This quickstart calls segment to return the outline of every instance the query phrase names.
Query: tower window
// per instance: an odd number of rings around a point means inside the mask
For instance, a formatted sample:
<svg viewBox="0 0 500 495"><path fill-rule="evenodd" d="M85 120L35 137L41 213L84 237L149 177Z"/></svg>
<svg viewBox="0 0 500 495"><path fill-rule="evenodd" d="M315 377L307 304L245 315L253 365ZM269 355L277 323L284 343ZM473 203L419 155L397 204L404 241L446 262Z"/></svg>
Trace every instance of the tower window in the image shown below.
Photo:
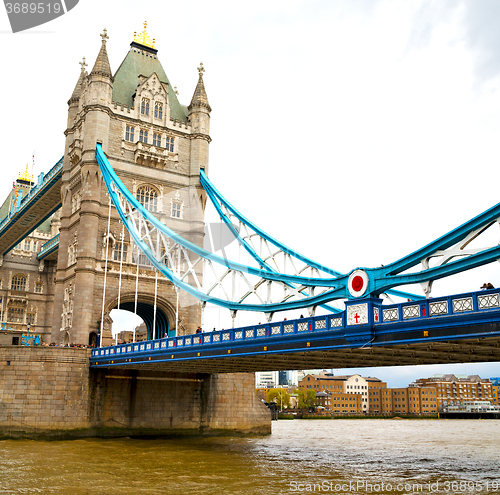
<svg viewBox="0 0 500 495"><path fill-rule="evenodd" d="M142 130L141 128L140 133L139 141L144 143L147 144L148 140L148 131L146 130Z"/></svg>
<svg viewBox="0 0 500 495"><path fill-rule="evenodd" d="M122 260L121 256L122 256L122 242L118 242L114 244L113 251L113 260L116 261L120 261ZM127 244L123 244L123 261L126 261L127 255Z"/></svg>
<svg viewBox="0 0 500 495"><path fill-rule="evenodd" d="M174 138L172 137L167 137L166 140L166 149L171 152L175 151L174 150Z"/></svg>
<svg viewBox="0 0 500 495"><path fill-rule="evenodd" d="M24 311L23 307L15 306L9 306L7 316L7 321L17 323L23 323L24 317Z"/></svg>
<svg viewBox="0 0 500 495"><path fill-rule="evenodd" d="M151 266L151 263L145 254L138 250L137 246L134 246L133 250L132 251L132 263L137 264L144 266ZM137 252L139 252L139 256L137 256Z"/></svg>
<svg viewBox="0 0 500 495"><path fill-rule="evenodd" d="M163 115L163 105L159 103L156 103L155 105L154 116L155 118L162 119Z"/></svg>
<svg viewBox="0 0 500 495"><path fill-rule="evenodd" d="M43 283L41 282L36 282L35 285L35 293L42 293L43 291Z"/></svg>
<svg viewBox="0 0 500 495"><path fill-rule="evenodd" d="M176 218L181 218L181 209L182 205L181 202L177 201L173 201L172 204L171 213L171 217Z"/></svg>
<svg viewBox="0 0 500 495"><path fill-rule="evenodd" d="M16 275L12 277L11 284L11 290L20 291L26 291L26 277L23 275Z"/></svg>
<svg viewBox="0 0 500 495"><path fill-rule="evenodd" d="M133 142L134 140L134 127L130 126L126 126L125 139L125 140Z"/></svg>
<svg viewBox="0 0 500 495"><path fill-rule="evenodd" d="M142 186L137 189L136 196L137 200L150 212L157 212L158 194L156 190L150 186Z"/></svg>
<svg viewBox="0 0 500 495"><path fill-rule="evenodd" d="M154 146L161 147L161 134L153 133L153 144Z"/></svg>
<svg viewBox="0 0 500 495"><path fill-rule="evenodd" d="M148 99L144 98L143 97L141 104L141 114L147 116L149 116L149 106L150 104Z"/></svg>

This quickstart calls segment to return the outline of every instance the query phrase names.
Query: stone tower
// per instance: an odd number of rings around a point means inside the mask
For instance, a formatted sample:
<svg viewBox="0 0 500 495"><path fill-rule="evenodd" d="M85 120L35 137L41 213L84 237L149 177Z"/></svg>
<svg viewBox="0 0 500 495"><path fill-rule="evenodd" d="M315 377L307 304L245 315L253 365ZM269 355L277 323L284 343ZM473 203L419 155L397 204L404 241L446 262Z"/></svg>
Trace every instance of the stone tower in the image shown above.
<svg viewBox="0 0 500 495"><path fill-rule="evenodd" d="M170 282L159 275L156 314L154 318L155 273L146 258L137 252L127 232L123 232L116 210L111 207L111 224L108 232L109 197L95 157L96 143L100 143L112 166L125 185L143 205L169 227L198 245L203 244L205 194L199 182L200 168L208 170L209 123L211 110L204 86L202 64L194 94L188 108L180 104L158 58L154 43L147 34L145 24L143 33L135 35L129 51L113 76L106 49L108 37L105 29L102 35L102 45L92 70L87 74L83 60L79 78L69 101L68 117L61 193L62 199L59 250L54 300L52 342L93 343L100 331L103 311L103 344L109 343L111 338L110 311L115 308L137 311L148 327L149 338L153 336L153 318L157 324L154 336L193 333L200 323L201 305L196 299L182 292L178 293ZM104 289L107 256L106 285ZM136 300L136 279L138 283Z"/></svg>

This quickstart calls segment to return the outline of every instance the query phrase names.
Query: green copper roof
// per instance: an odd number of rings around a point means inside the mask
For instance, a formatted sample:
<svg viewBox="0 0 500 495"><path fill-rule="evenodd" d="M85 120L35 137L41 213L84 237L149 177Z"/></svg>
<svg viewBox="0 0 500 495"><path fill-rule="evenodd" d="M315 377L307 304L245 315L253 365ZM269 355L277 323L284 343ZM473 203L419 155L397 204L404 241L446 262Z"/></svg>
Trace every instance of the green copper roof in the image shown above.
<svg viewBox="0 0 500 495"><path fill-rule="evenodd" d="M15 191L11 190L4 202L0 208L0 222L8 216ZM51 216L38 226L36 230L41 231L46 233L50 232L51 228ZM23 191L23 196L25 196L30 190Z"/></svg>
<svg viewBox="0 0 500 495"><path fill-rule="evenodd" d="M11 190L9 194L0 208L0 221L7 217L10 207L12 198L14 194L14 190Z"/></svg>
<svg viewBox="0 0 500 495"><path fill-rule="evenodd" d="M182 121L187 121L188 115L188 109L180 104L173 89L156 54L147 49L142 50L134 43L124 60L114 75L114 79L112 96L112 100L117 103L133 106L133 96L139 83L139 74L148 77L155 73L163 83L169 84L169 95L170 115L172 119L176 119Z"/></svg>

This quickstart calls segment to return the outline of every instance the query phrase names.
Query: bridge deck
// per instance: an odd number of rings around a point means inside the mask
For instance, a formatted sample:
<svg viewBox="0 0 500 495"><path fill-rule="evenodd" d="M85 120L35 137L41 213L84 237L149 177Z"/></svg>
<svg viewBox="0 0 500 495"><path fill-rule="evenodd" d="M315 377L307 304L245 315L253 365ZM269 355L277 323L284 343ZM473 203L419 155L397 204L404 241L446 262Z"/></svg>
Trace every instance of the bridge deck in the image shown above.
<svg viewBox="0 0 500 495"><path fill-rule="evenodd" d="M0 254L5 255L55 212L61 207L61 183L63 164L62 157L56 164L44 177L41 183L37 185L31 190L27 196L23 198L17 210L1 221L0 226Z"/></svg>
<svg viewBox="0 0 500 495"><path fill-rule="evenodd" d="M380 300L354 300L345 312L290 321L283 321L240 328L95 349L90 360L91 367L120 367L132 369L159 369L173 371L214 373L298 369L367 367L500 361L500 290L491 290L432 299L424 301L382 306ZM365 314L366 320L360 319L358 313ZM350 318L354 312L358 317Z"/></svg>

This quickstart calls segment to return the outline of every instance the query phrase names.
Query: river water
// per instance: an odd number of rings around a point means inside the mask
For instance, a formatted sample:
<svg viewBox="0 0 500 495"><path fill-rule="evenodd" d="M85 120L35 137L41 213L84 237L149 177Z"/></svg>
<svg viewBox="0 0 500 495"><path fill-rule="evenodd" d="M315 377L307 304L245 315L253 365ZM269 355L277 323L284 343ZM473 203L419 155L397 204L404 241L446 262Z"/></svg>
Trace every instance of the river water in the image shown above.
<svg viewBox="0 0 500 495"><path fill-rule="evenodd" d="M36 493L65 495L202 494L230 495L237 494L348 493L368 494L459 493L500 493L500 420L367 420L282 420L273 422L273 434L267 437L251 438L211 438L160 440L116 439L110 440L92 439L46 442L19 440L0 441L0 494Z"/></svg>

